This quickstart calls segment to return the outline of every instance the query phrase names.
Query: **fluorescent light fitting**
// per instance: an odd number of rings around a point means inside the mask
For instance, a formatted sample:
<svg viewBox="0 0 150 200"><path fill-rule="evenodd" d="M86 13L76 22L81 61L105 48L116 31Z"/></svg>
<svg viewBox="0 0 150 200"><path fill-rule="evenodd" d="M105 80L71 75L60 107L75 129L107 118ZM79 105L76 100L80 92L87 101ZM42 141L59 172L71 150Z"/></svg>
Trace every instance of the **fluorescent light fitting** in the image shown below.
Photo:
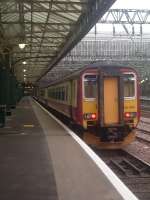
<svg viewBox="0 0 150 200"><path fill-rule="evenodd" d="M145 82L144 78L140 83L141 83L141 84Z"/></svg>
<svg viewBox="0 0 150 200"><path fill-rule="evenodd" d="M19 46L20 49L24 49L26 45L25 43L20 43Z"/></svg>
<svg viewBox="0 0 150 200"><path fill-rule="evenodd" d="M28 63L25 61L23 61L22 64L24 64L24 65Z"/></svg>
<svg viewBox="0 0 150 200"><path fill-rule="evenodd" d="M26 72L28 70L24 69L23 68L23 72Z"/></svg>
<svg viewBox="0 0 150 200"><path fill-rule="evenodd" d="M24 76L25 78L26 74L24 74Z"/></svg>

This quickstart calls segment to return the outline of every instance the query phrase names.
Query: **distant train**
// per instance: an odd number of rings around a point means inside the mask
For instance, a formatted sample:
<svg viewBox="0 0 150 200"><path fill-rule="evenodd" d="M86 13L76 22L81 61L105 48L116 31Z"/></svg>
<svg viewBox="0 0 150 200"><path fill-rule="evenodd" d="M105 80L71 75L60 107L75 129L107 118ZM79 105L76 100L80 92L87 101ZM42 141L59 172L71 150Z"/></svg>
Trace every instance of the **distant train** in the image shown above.
<svg viewBox="0 0 150 200"><path fill-rule="evenodd" d="M140 115L139 100L139 90L138 79L137 74L135 70L129 67L113 66L103 66L97 63L88 65L82 69L67 77L63 80L58 81L50 85L46 88L42 88L37 92L36 90L36 98L43 103L49 106L60 113L61 113L68 118L73 122L86 130L94 130L99 138L100 142L108 146L113 144L113 148L121 147L132 142L135 136L134 130L136 127L139 120Z"/></svg>

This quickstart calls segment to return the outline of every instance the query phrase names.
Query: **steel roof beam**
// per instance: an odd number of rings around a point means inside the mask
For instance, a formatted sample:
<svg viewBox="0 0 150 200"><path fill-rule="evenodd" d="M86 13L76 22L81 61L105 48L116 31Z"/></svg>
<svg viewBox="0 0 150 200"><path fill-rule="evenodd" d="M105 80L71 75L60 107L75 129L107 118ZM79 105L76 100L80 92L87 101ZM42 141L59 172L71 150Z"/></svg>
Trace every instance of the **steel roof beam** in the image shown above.
<svg viewBox="0 0 150 200"><path fill-rule="evenodd" d="M57 47L61 44L59 43L55 43L51 42L51 45L48 46L47 43L43 43L43 44L42 48L47 49L54 47ZM33 45L31 46L35 49L35 48L39 48L39 47L38 43L37 45L34 45L35 44L37 43L32 43ZM29 46L30 48L30 44L28 44ZM49 40L48 42L50 42ZM57 44L58 44L58 45L57 46ZM26 48L27 50L27 47Z"/></svg>
<svg viewBox="0 0 150 200"><path fill-rule="evenodd" d="M42 29L41 30L42 33L44 28L45 32L53 32L58 33L62 35L63 35L63 33L71 31L69 30L71 29L67 28L64 30L60 29L60 26L57 27L56 25L56 27L52 26L48 26L46 23L46 31L45 29L45 25L44 27L41 25L38 27ZM44 35L41 37L45 37L45 33Z"/></svg>
<svg viewBox="0 0 150 200"><path fill-rule="evenodd" d="M65 13L81 13L82 11L83 10L73 9L57 9L59 10L55 9L55 10L50 11L54 14L67 12ZM50 9L43 8L35 9L35 8L31 11L34 13L43 13L43 12L47 13L49 10ZM1 14L11 14L18 13L18 10L14 10L13 8L13 10L9 9L8 11L1 11ZM30 13L31 13L31 12L30 8L29 10L24 10L24 12L25 14Z"/></svg>
<svg viewBox="0 0 150 200"><path fill-rule="evenodd" d="M41 58L50 58L51 57L51 58L55 56L41 56L39 55L40 56L36 56L30 57L31 56L27 57L21 58L15 61L13 64L14 65L19 62L23 60L35 59L36 57L36 59Z"/></svg>
<svg viewBox="0 0 150 200"><path fill-rule="evenodd" d="M21 28L21 42L24 42L25 38L25 31L24 18L24 7L23 2L19 2L19 21Z"/></svg>
<svg viewBox="0 0 150 200"><path fill-rule="evenodd" d="M41 48L44 38L45 34L47 30L46 31L48 21L49 21L50 16L52 7L53 5L53 0L50 1L52 2L49 2L48 6L49 4L49 10L47 14L46 20L43 28L41 29L43 29L42 32L42 36L39 46L39 48L37 56L38 56L39 53L41 53Z"/></svg>
<svg viewBox="0 0 150 200"><path fill-rule="evenodd" d="M76 5L83 5L87 4L87 0L77 1L60 1L54 0L53 2L54 4L73 5L71 4ZM40 3L45 4L49 4L50 2L50 0L40 0L42 1L38 0L13 0L13 4L16 2L17 3L21 2L31 4L31 2L35 4ZM11 2L12 4L12 0L1 0L0 3L1 3L5 2L6 4L6 2L9 3Z"/></svg>
<svg viewBox="0 0 150 200"><path fill-rule="evenodd" d="M60 27L65 25L66 26L74 26L74 24L69 22L70 23L61 22L63 23L59 22L54 23L52 22L47 22L47 25L53 25L60 26ZM5 25L9 24L8 25L18 24L21 22L19 21L9 21L11 22L7 21L1 21L2 24L7 24ZM32 22L33 25L43 25L43 22ZM28 25L29 24L30 26L31 22L32 21L26 21L23 23Z"/></svg>
<svg viewBox="0 0 150 200"><path fill-rule="evenodd" d="M29 51L21 52L17 51L12 52L15 54L15 53L20 54L26 54L31 52ZM52 53L48 51L46 52L40 52L40 54L48 54ZM32 54L37 54L39 52L37 51L32 51ZM51 55L54 56L54 55L55 54ZM49 56L51 56L50 54ZM38 56L37 55L37 57L38 57Z"/></svg>
<svg viewBox="0 0 150 200"><path fill-rule="evenodd" d="M56 33L57 35L56 30L47 30L46 33ZM64 32L68 33L64 30L58 30L58 32L57 30L58 34L62 33L66 33ZM34 31L35 35L37 33L42 33L42 31ZM27 34L28 34L28 32L24 32ZM43 37L45 37L44 35Z"/></svg>
<svg viewBox="0 0 150 200"><path fill-rule="evenodd" d="M77 1L58 1L54 0L53 2L54 4L69 5L86 5L87 4L87 0ZM39 3L42 4L48 4L51 2L46 0L41 1L33 0L16 0L17 2L21 2L21 1L25 3L29 3L30 5L31 2L35 4ZM7 1L5 0L0 0L3 1ZM11 0L6 0L9 1L13 1Z"/></svg>
<svg viewBox="0 0 150 200"><path fill-rule="evenodd" d="M112 24L113 26L113 35L116 36L116 33L115 24L123 25L122 26L125 31L125 32L130 38L133 42L135 36L138 35L140 35L142 38L143 32L143 25L146 24L150 24L150 10L145 10L137 9L139 10L131 9L110 9L103 17L100 21L99 19L99 23L104 24ZM139 25L140 30L138 34L135 33L135 26L133 25ZM130 25L130 26L132 28L132 32L130 29L128 25L127 27L126 24ZM120 33L119 34L120 36Z"/></svg>
<svg viewBox="0 0 150 200"><path fill-rule="evenodd" d="M31 33L30 44L31 42L30 47L30 54L31 56L32 48L33 34L33 3L31 1Z"/></svg>
<svg viewBox="0 0 150 200"><path fill-rule="evenodd" d="M150 10L145 10L137 9L139 10L131 9L110 9L103 17L103 18L99 20L99 23L110 24L150 24Z"/></svg>
<svg viewBox="0 0 150 200"><path fill-rule="evenodd" d="M58 37L56 35L55 36L44 36L44 38L47 38L47 39L62 39L62 38L65 38L65 36L58 36ZM35 36L33 36L33 38L41 38L42 36L38 36L38 35L37 36L35 35ZM27 34L26 38L30 38L31 36L28 36ZM14 38L15 38L15 37ZM53 40L54 41L54 40ZM54 43L55 43L55 42Z"/></svg>

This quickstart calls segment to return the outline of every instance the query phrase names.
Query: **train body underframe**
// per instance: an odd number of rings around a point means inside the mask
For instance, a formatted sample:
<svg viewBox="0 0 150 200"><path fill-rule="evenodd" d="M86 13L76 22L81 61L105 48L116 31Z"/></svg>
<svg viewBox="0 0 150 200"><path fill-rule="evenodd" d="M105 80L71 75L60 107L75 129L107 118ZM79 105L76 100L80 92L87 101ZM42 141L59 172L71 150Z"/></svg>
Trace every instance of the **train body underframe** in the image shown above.
<svg viewBox="0 0 150 200"><path fill-rule="evenodd" d="M92 128L92 126L87 128L88 131L91 132L95 133L97 136L98 137L99 137L102 142L123 142L123 141L128 135L134 133L132 132L133 128L132 128L127 124L123 124L125 125L117 126L106 126L102 127L99 125L93 126Z"/></svg>

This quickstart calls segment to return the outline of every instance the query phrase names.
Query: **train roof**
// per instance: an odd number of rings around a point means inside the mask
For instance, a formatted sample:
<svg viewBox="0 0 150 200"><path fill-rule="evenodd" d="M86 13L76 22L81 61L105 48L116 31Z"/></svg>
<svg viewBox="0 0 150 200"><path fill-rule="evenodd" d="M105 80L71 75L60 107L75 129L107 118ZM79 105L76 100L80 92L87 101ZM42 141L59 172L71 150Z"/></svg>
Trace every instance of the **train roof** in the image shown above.
<svg viewBox="0 0 150 200"><path fill-rule="evenodd" d="M108 68L106 69L110 69L113 68L111 69L118 68L120 69L121 68L129 69L135 71L132 67L120 65L118 64L104 64L97 62L95 63L89 64L82 68L80 71L83 71L87 69L91 68L95 69L93 68L103 69Z"/></svg>
<svg viewBox="0 0 150 200"><path fill-rule="evenodd" d="M88 64L83 67L83 68L78 70L74 72L70 75L68 75L61 80L57 80L49 84L47 87L51 85L53 85L58 84L63 82L68 81L74 77L74 78L79 76L81 74L86 70L91 69L106 69L108 70L116 68L117 70L117 68L121 69L119 68L130 69L132 72L133 70L136 74L136 70L131 67L127 66L112 64L104 64L97 62L96 63Z"/></svg>

